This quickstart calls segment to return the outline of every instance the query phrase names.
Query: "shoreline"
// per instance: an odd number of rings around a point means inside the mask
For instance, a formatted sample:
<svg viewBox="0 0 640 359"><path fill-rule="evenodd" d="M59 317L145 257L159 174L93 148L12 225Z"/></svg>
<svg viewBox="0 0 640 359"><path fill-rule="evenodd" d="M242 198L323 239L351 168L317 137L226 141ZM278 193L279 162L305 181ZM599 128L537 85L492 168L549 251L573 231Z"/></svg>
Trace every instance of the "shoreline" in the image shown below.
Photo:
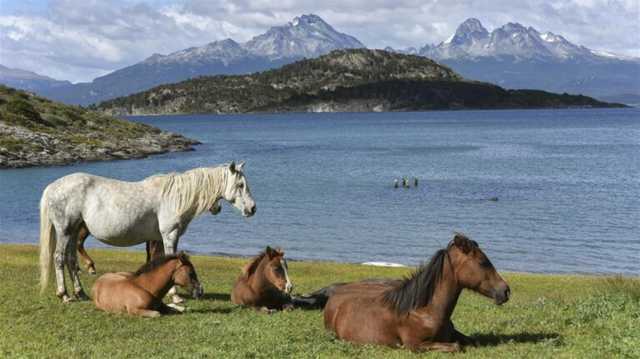
<svg viewBox="0 0 640 359"><path fill-rule="evenodd" d="M498 268L498 272L502 273L524 275L547 277L563 277L618 278L640 280L640 274L634 275L615 273L568 272L538 272L532 271L502 270ZM311 264L325 264L348 265L377 268L382 269L402 269L411 270L417 266L397 263L390 263L391 265L372 265L366 263L382 263L382 261L344 262L326 259L303 259L292 257L287 257L288 262L293 262ZM185 250L189 255L203 257L211 259L251 259L254 255L247 255L217 252L205 252ZM85 247L89 251L99 251L109 253L123 253L127 254L146 253L141 249L135 249L131 247L114 247L109 248L99 247ZM9 243L1 242L0 247L15 247L32 248L38 251L39 244L13 243Z"/></svg>
<svg viewBox="0 0 640 359"><path fill-rule="evenodd" d="M0 171L5 170L14 170L34 168L44 168L70 166L77 164L99 162L108 162L147 159L146 158L153 156L171 153L188 152L196 151L195 146L201 145L201 142L193 140L190 144L181 145L173 145L160 151L136 153L129 153L119 152L111 154L104 154L104 156L96 155L96 157L79 159L59 160L54 159L44 160L38 163L32 162L22 162L11 164L5 166L0 163Z"/></svg>
<svg viewBox="0 0 640 359"><path fill-rule="evenodd" d="M507 111L512 110L516 111L555 110L582 110L615 109L621 109L638 108L634 106L625 104L619 104L623 106L564 106L542 107L497 107L493 108L473 107L432 109L420 110L404 109L380 111L362 111L358 110L350 111L295 111L258 111L236 112L181 112L159 113L129 113L111 112L104 110L100 112L119 118L138 117L180 116L193 116L197 115L208 116L222 116L245 115L271 115L294 114L306 114L310 113L319 114L327 113L332 114L360 114L383 113L391 114L398 113L444 112L477 111Z"/></svg>

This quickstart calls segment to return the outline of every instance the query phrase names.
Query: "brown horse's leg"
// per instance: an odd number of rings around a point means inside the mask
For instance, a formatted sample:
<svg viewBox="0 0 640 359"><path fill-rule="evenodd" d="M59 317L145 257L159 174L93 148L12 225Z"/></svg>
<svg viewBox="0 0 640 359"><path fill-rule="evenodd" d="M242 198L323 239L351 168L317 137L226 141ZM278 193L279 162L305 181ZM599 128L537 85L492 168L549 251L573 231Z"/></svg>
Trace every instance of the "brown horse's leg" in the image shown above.
<svg viewBox="0 0 640 359"><path fill-rule="evenodd" d="M135 308L137 309L130 309L128 312L129 314L134 315L151 318L155 318L161 316L161 314L159 311L143 309L139 309Z"/></svg>
<svg viewBox="0 0 640 359"><path fill-rule="evenodd" d="M146 241L147 262L149 262L154 259L160 257L164 256L164 249L163 242L161 241L148 241L147 243Z"/></svg>
<svg viewBox="0 0 640 359"><path fill-rule="evenodd" d="M84 243L86 239L90 234L85 224L80 227L78 234L78 245L77 250L89 274L94 275L96 274L95 264L91 257L89 256L84 247Z"/></svg>

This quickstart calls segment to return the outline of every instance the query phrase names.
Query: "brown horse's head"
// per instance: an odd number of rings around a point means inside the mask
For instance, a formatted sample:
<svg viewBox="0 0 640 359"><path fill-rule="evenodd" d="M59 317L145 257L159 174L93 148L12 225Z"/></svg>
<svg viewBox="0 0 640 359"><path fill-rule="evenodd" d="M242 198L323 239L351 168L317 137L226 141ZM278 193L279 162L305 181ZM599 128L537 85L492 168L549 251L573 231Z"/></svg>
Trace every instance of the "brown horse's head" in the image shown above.
<svg viewBox="0 0 640 359"><path fill-rule="evenodd" d="M498 273L489 259L479 247L477 243L464 235L457 233L449 244L447 250L454 269L457 280L461 286L475 291L487 297L494 299L496 304L500 305L508 301L510 293L510 289L508 285Z"/></svg>
<svg viewBox="0 0 640 359"><path fill-rule="evenodd" d="M284 256L284 252L280 249L273 249L268 245L263 253L262 253L243 269L244 274L247 278L255 273L261 274L261 280L268 282L263 284L270 285L285 293L290 294L293 288L293 286L288 275L288 267L287 262Z"/></svg>
<svg viewBox="0 0 640 359"><path fill-rule="evenodd" d="M203 293L203 288L198 279L196 271L187 254L181 252L176 255L177 265L172 278L175 284L183 287L190 291L192 296L196 298L200 297Z"/></svg>

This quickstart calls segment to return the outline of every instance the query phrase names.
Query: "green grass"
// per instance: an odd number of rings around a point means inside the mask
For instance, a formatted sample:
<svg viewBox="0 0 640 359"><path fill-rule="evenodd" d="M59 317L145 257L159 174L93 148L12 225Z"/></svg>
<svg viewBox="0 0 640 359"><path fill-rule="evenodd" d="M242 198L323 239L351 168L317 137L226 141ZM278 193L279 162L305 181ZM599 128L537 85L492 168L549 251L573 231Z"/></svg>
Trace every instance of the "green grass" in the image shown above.
<svg viewBox="0 0 640 359"><path fill-rule="evenodd" d="M500 307L494 306L490 300L464 291L454 314L454 323L464 333L479 339L482 345L460 354L425 353L414 354L405 350L371 346L358 346L337 340L323 328L322 312L297 310L269 315L232 305L228 293L245 259L194 256L193 261L205 288L205 298L198 300L188 300L188 313L154 319L144 319L98 312L89 301L64 305L58 302L51 284L44 296L38 294L37 248L33 246L3 245L0 249L0 277L2 281L2 305L0 309L0 357L63 358L119 358L123 357L140 358L162 357L181 358L252 358L315 357L410 358L417 357L522 358L526 357L597 358L640 357L640 281L636 278L615 278L569 275L504 274L512 289L512 300ZM297 293L305 293L337 281L347 281L370 277L398 277L406 274L408 270L319 262L290 262L290 273ZM90 250L100 271L134 271L144 260L144 252ZM88 291L96 278L82 274L85 287Z"/></svg>

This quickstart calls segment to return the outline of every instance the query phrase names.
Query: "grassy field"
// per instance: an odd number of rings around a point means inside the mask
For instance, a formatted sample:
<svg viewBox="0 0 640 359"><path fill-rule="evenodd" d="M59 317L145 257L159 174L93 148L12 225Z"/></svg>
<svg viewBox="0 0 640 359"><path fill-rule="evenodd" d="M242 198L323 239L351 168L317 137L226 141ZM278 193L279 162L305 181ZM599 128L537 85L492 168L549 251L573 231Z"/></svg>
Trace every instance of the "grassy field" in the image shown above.
<svg viewBox="0 0 640 359"><path fill-rule="evenodd" d="M206 293L203 299L188 301L188 313L154 319L144 319L98 312L90 302L78 302L66 305L59 303L51 286L43 297L38 294L37 246L1 245L0 250L0 271L3 304L0 308L0 357L63 358L149 358L154 357L191 358L204 357L219 358L352 357L373 358L452 357L489 358L504 357L515 358L532 357L601 358L640 357L640 281L636 279L506 273L504 277L512 288L512 300L498 308L489 300L469 292L464 292L454 314L454 323L462 332L479 340L481 345L460 354L423 353L415 354L405 350L371 346L357 346L337 340L324 330L321 311L296 310L268 315L233 305L229 298L230 289L244 259L196 256L193 260ZM397 277L406 274L408 270L319 262L291 262L289 266L295 292L304 293L337 281L347 281L370 277ZM100 250L91 250L100 273L107 271L135 270L144 260L144 253ZM82 274L85 288L89 291L95 277Z"/></svg>

